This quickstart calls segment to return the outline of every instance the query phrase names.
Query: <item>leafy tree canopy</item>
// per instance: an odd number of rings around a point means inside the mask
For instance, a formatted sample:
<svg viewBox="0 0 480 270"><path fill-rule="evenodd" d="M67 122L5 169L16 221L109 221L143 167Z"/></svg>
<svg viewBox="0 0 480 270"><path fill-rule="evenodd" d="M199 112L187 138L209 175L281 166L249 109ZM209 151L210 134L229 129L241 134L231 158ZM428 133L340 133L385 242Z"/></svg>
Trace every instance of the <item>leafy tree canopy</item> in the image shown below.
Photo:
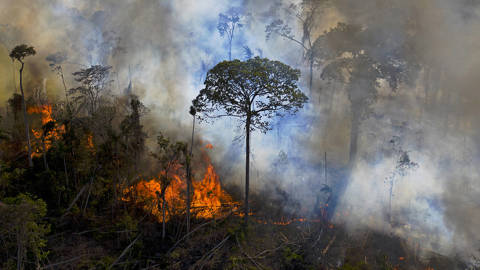
<svg viewBox="0 0 480 270"><path fill-rule="evenodd" d="M236 117L243 122L250 118L251 130L257 129L264 132L271 129L269 120L274 116L297 112L308 99L298 88L297 83L300 75L300 71L278 61L273 61L266 58L255 57L246 61L235 60L231 61L224 61L218 64L208 72L205 82L205 88L201 90L199 94L193 103L198 112L202 112L202 116L209 118L216 118L224 116Z"/></svg>
<svg viewBox="0 0 480 270"><path fill-rule="evenodd" d="M22 62L24 58L31 55L35 55L36 53L35 49L31 46L29 46L25 44L21 44L21 45L16 46L11 52L9 56L13 59L11 60L17 60L20 62Z"/></svg>

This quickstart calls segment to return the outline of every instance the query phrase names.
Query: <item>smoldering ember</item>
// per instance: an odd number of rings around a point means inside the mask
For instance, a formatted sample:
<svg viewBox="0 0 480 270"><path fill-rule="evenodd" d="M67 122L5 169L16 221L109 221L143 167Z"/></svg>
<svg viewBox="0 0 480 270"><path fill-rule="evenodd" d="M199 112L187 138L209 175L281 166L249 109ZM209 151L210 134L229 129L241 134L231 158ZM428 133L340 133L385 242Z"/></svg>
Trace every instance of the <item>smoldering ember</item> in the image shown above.
<svg viewBox="0 0 480 270"><path fill-rule="evenodd" d="M480 89L480 2L472 0L143 0L0 0L0 269L212 269L467 270L480 269Z"/></svg>

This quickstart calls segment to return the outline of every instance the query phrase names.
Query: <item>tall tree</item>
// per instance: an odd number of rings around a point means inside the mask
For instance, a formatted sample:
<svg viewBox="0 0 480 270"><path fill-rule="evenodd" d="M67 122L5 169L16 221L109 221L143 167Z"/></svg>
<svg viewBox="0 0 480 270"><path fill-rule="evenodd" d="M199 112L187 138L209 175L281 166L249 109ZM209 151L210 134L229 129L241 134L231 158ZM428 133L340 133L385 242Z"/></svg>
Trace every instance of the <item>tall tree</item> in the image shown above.
<svg viewBox="0 0 480 270"><path fill-rule="evenodd" d="M24 121L26 138L27 142L28 152L28 162L30 167L33 167L31 144L30 140L29 127L29 123L27 118L27 114L25 96L23 88L23 82L24 58L31 55L35 55L36 53L35 49L31 46L25 45L27 44L23 44L15 47L11 52L9 56L14 62L16 60L21 63L21 67L19 70L20 78L19 76L19 81L22 98L23 110Z"/></svg>
<svg viewBox="0 0 480 270"><path fill-rule="evenodd" d="M193 101L194 106L201 114L201 119L211 118L212 119L226 116L236 118L244 125L246 136L246 145L245 206L245 226L248 222L249 206L249 174L250 152L250 136L252 131L259 130L264 133L271 129L270 119L276 116L281 116L285 113L296 113L308 99L297 86L297 82L300 75L300 71L278 61L273 61L266 58L256 57L245 61L236 60L232 61L224 61L218 64L208 72L205 82L205 87Z"/></svg>
<svg viewBox="0 0 480 270"><path fill-rule="evenodd" d="M81 84L79 87L73 88L69 90L69 94L74 95L74 100L79 101L82 105L87 107L87 111L91 117L93 115L96 113L101 96L103 94L108 90L109 85L111 82L109 78L111 67L109 66L94 65L88 68L79 70L79 71L73 73L75 80Z"/></svg>
<svg viewBox="0 0 480 270"><path fill-rule="evenodd" d="M240 23L242 17L239 12L234 9L231 9L227 14L221 13L219 15L219 20L217 26L217 28L219 32L222 37L226 36L227 38L228 46L229 60L233 59L232 58L232 45L235 32L235 29L243 27L243 23Z"/></svg>
<svg viewBox="0 0 480 270"><path fill-rule="evenodd" d="M381 80L388 82L391 89L396 90L400 82L412 81L414 69L403 57L404 43L393 47L383 43L387 41L375 37L374 30L358 25L339 23L335 27L326 32L317 39L313 46L315 60L324 67L321 76L324 79L338 81L345 85L350 103L351 121L349 159L348 167L351 171L357 156L358 146L358 137L362 120L371 115L371 105L376 101L378 94L377 90ZM375 49L386 47L390 50L380 54Z"/></svg>
<svg viewBox="0 0 480 270"><path fill-rule="evenodd" d="M267 40L271 38L272 34L274 34L291 41L300 46L303 51L303 59L308 63L309 71L309 89L312 90L313 84L313 69L315 61L313 44L316 38L311 37L314 33L314 32L321 8L325 6L328 0L304 0L298 4L290 4L286 11L289 16L294 16L296 20L300 25L302 29L301 37L297 37L293 32L292 26L283 20L279 19L274 20L266 26L265 31Z"/></svg>
<svg viewBox="0 0 480 270"><path fill-rule="evenodd" d="M196 110L194 106L190 106L190 108L189 113L193 116L192 133L190 149L189 153L186 156L186 160L187 182L187 205L186 209L187 213L187 233L189 233L190 229L190 214L191 200L191 196L193 192L192 187L192 179L191 162L193 155L194 132L195 128L196 112Z"/></svg>
<svg viewBox="0 0 480 270"><path fill-rule="evenodd" d="M67 59L66 53L58 52L54 54L52 54L47 56L46 59L49 63L49 65L52 69L52 71L56 72L60 79L64 88L66 101L68 107L68 92L67 87L65 81L62 65Z"/></svg>
<svg viewBox="0 0 480 270"><path fill-rule="evenodd" d="M147 136L143 130L143 126L141 124L141 118L144 114L148 112L147 108L146 108L138 98L138 97L134 95L130 95L129 110L130 112L120 124L120 128L123 139L126 154L130 159L133 155L133 165L134 172L137 172L139 163L140 163L140 158L145 149L145 140Z"/></svg>

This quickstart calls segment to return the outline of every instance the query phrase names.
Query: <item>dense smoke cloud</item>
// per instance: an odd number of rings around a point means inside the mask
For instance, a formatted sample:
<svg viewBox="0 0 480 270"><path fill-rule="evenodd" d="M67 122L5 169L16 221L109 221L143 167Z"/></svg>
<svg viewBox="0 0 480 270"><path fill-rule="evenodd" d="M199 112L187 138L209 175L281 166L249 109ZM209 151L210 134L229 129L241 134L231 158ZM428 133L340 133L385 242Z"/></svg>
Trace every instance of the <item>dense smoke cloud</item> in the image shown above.
<svg viewBox="0 0 480 270"><path fill-rule="evenodd" d="M314 34L318 36L341 22L360 25L375 34L369 37L370 51L380 57L402 47L401 55L415 68L415 78L392 91L385 81L379 82L378 97L360 124L358 158L350 176L346 171L349 158L350 119L352 112L345 86L337 82L328 83L320 79L321 65L314 69L314 89L308 90L305 76L308 72L301 49L291 41L276 37L265 40L265 26L278 17L290 25L295 36L301 37L302 29L295 17L288 13L288 1L172 1L62 0L50 1L5 0L0 3L0 87L2 104L15 92L13 67L7 53L17 44L26 43L35 47L39 54L29 58L26 79L29 93L46 80L45 88L50 98L62 96L61 84L45 60L46 56L60 52L68 57L63 64L69 88L75 83L70 74L80 68L96 64L112 65L114 77L113 91L121 95L131 79L134 91L151 110L144 123L152 136L159 130L165 130L186 140L191 121L188 111L191 101L201 88L207 70L228 57L226 42L217 31L218 14L237 8L244 16L244 27L238 30L234 39L233 58L245 59L244 47L248 46L254 54L282 61L302 70L301 87L311 96L311 102L297 117L289 117L276 123L268 135L253 133L253 188L275 184L285 190L307 210L314 208L316 197L327 198L318 185L323 182L324 153L328 152L328 181L338 202L333 220L347 223L353 229L368 227L423 241L425 248L448 254L459 253L466 257L478 253L480 239L476 231L480 227L478 151L479 124L477 120L480 78L476 73L480 66L478 30L480 26L480 8L474 1L380 0L345 0L331 1L316 15ZM228 120L209 125L201 124L198 131L204 142L211 141L216 147L214 160L222 170L224 179L239 183L244 180L241 140L232 144L232 139L242 133ZM393 190L392 210L388 209L390 183L386 180L394 172L400 150L405 151L418 168L396 178ZM395 214L396 226L389 219L390 213Z"/></svg>
<svg viewBox="0 0 480 270"><path fill-rule="evenodd" d="M478 254L480 238L473 233L480 223L478 205L478 169L475 165L478 161L478 121L475 121L478 96L478 78L472 74L479 67L478 46L480 41L475 33L480 26L478 6L469 1L361 1L336 1L335 6L349 22L376 29L379 37L392 39L392 46L403 43L411 45L404 58L414 60L419 64L418 75L413 85L403 84L395 93L386 87L380 88L378 101L373 105L371 117L363 121L360 133L360 157L337 210L338 220L346 220L351 226L358 227L359 223L382 230L395 232L404 237L418 237L424 247L438 252L468 256ZM389 184L386 180L395 169L395 165L399 157L394 148L408 151L410 158L420 166L405 176L397 177L393 192L392 212L398 222L393 228L388 219ZM378 47L378 54L388 52L390 48ZM345 210L352 214L348 217L340 217Z"/></svg>

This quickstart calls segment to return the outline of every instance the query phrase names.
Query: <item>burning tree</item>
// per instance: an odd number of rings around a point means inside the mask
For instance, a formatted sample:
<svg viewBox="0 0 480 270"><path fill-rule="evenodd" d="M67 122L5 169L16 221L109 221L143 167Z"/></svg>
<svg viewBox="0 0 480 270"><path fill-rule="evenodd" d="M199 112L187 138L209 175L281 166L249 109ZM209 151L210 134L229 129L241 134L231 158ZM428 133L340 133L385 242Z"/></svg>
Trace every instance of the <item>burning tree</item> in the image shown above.
<svg viewBox="0 0 480 270"><path fill-rule="evenodd" d="M172 142L166 137L161 134L157 137L157 143L159 147L159 154L153 154L154 157L159 160L160 164L162 170L160 175L161 189L160 193L157 190L157 196L162 199L162 239L164 239L166 234L165 228L166 216L166 201L165 197L166 191L169 186L174 179L178 176L178 171L181 165L179 161L186 151L186 144L181 142Z"/></svg>
<svg viewBox="0 0 480 270"><path fill-rule="evenodd" d="M23 87L22 77L24 68L24 63L23 59L28 56L37 54L34 48L25 44L16 46L9 55L12 61L16 60L21 63L21 68L19 69L19 73L20 77L19 78L20 88L22 96L23 112L25 128L26 137L28 150L28 158L29 166L33 168L33 163L31 154L32 154L30 138L29 129L29 125L27 117L27 113L25 97Z"/></svg>
<svg viewBox="0 0 480 270"><path fill-rule="evenodd" d="M193 105L201 115L201 119L209 118L213 119L226 116L237 118L244 126L246 134L246 169L245 192L245 225L248 221L249 205L248 199L249 195L249 171L250 149L250 133L257 129L264 133L271 129L271 124L269 120L275 116L281 116L285 113L296 113L308 99L304 93L297 87L297 82L300 75L300 71L278 61L274 61L264 58L255 57L246 61L235 60L231 61L224 61L218 64L208 72L205 82L205 87L193 101Z"/></svg>

